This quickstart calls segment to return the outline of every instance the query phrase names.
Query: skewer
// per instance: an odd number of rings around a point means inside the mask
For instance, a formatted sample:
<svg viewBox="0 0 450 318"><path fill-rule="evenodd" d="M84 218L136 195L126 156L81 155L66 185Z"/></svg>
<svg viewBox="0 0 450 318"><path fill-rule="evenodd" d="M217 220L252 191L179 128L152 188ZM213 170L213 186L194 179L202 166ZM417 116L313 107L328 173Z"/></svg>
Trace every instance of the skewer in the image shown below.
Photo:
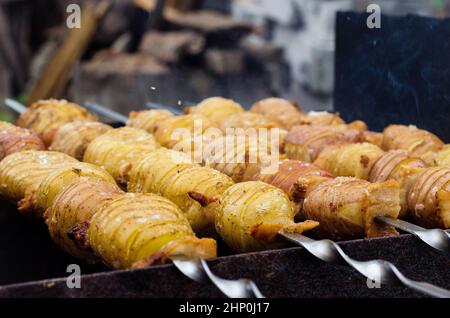
<svg viewBox="0 0 450 318"><path fill-rule="evenodd" d="M223 293L230 298L265 298L254 282L248 279L229 280L221 278L212 273L208 265L205 260L200 259L174 258L172 261L176 268L187 277L199 283L205 283L209 280L211 282ZM86 102L86 107L102 115L109 117L126 125L128 118L121 114L103 107L97 104L89 102ZM11 99L5 99L5 104L10 108L20 114L26 111L27 107L18 102Z"/></svg>
<svg viewBox="0 0 450 318"><path fill-rule="evenodd" d="M334 242L330 240L315 240L302 235L283 232L279 232L280 235L291 242L301 246L314 256L328 263L346 263L367 278L379 283L391 284L394 283L400 283L412 289L434 297L443 298L450 298L450 291L429 283L412 280L403 275L392 263L382 260L358 261L350 257ZM392 222L392 226L401 229L400 225L405 229L411 230L415 227L421 229L421 233L416 230L415 236L434 248L442 250L441 244L436 244L430 245L431 240L425 240L425 237L434 235L435 231L441 231L448 236L447 233L441 230L428 230L404 221L396 222L397 220L388 217L384 217L381 222ZM108 109L106 112L104 106L96 105L103 108L101 115L105 115L108 112L114 112ZM122 123L127 123L125 119ZM91 110L96 111L92 107Z"/></svg>

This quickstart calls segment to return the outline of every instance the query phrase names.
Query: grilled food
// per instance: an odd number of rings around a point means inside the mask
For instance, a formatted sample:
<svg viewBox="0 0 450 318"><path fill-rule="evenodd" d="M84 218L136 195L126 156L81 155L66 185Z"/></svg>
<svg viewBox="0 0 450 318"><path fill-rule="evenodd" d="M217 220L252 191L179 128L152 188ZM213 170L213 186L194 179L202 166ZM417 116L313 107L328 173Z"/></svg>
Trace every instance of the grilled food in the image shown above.
<svg viewBox="0 0 450 318"><path fill-rule="evenodd" d="M255 128L255 129L264 128L268 129L275 128L281 128L281 125L277 122L272 120L265 116L261 114L249 112L239 112L241 113L234 114L225 119L220 123L220 127L222 131L226 132L228 128L240 128L244 129Z"/></svg>
<svg viewBox="0 0 450 318"><path fill-rule="evenodd" d="M443 228L445 229L450 227L450 169L442 167L431 167L423 170L410 190L408 204L410 210L417 223L425 227L433 228Z"/></svg>
<svg viewBox="0 0 450 318"><path fill-rule="evenodd" d="M50 100L41 100L34 103L18 118L17 123L18 126L29 129L39 134L47 146L51 144L54 134L60 126L75 120L84 120L93 121L98 120L96 116L90 113L84 108L77 104L68 102L64 100L48 99Z"/></svg>
<svg viewBox="0 0 450 318"><path fill-rule="evenodd" d="M163 109L159 109L155 110L134 111L130 113L128 123L127 121L127 126L137 128L143 129L152 134L156 133L157 127L166 120L174 116L171 112Z"/></svg>
<svg viewBox="0 0 450 318"><path fill-rule="evenodd" d="M267 118L282 125L285 129L289 130L295 126L303 124L303 113L299 107L288 101L280 98L267 98L257 102L251 107L250 111L256 113L263 115Z"/></svg>
<svg viewBox="0 0 450 318"><path fill-rule="evenodd" d="M372 183L360 179L344 177L339 177L311 186L304 185L307 189L301 213L303 218L317 221L321 223L316 230L317 234L322 237L338 240L359 238L364 236L369 237L392 235L398 234L392 227L377 224L374 219L377 216L389 216L397 219L400 209L400 192L398 183L392 180L381 183Z"/></svg>
<svg viewBox="0 0 450 318"><path fill-rule="evenodd" d="M77 121L79 120L62 125L55 133L51 144L49 150L62 152L71 156L79 160L82 160L87 147L92 141L113 128L110 126L99 122L83 121Z"/></svg>
<svg viewBox="0 0 450 318"><path fill-rule="evenodd" d="M185 113L190 114L197 114L202 115L206 117L213 122L215 126L220 126L221 122L234 114L244 112L242 106L230 99L226 99L221 97L212 97L204 100L197 105L193 107L189 107L185 109Z"/></svg>
<svg viewBox="0 0 450 318"><path fill-rule="evenodd" d="M129 178L129 173L133 166L135 165L149 153L160 147L153 136L145 131L140 129L129 127L123 127L116 129L110 130L102 135L94 139L88 146L84 155L83 161L101 166L109 172L120 185L125 186Z"/></svg>
<svg viewBox="0 0 450 318"><path fill-rule="evenodd" d="M324 150L314 162L314 164L324 169L337 176L343 176L354 177L366 180L369 178L370 171L375 162L384 154L384 151L377 146L369 143L357 143L353 144L350 144L328 148Z"/></svg>
<svg viewBox="0 0 450 318"><path fill-rule="evenodd" d="M215 170L208 168L199 166L191 162L189 158L182 153L175 151L162 148L149 154L142 160L132 168L128 185L129 192L148 193L157 193L169 199L181 208L186 215L192 227L196 233L204 235L214 233L214 217L217 207L217 201L228 187L233 186L233 181L227 176Z"/></svg>
<svg viewBox="0 0 450 318"><path fill-rule="evenodd" d="M30 150L28 151L16 152L4 158L0 163L0 195L15 203L36 191L39 186L49 173L68 166L78 162L77 160L63 153L47 151L36 151Z"/></svg>
<svg viewBox="0 0 450 318"><path fill-rule="evenodd" d="M238 252L245 252L262 250L281 247L286 243L282 240L277 239L277 233L281 230L298 233L302 233L315 227L319 224L313 221L307 221L299 223L294 223L294 210L292 204L287 195L282 190L263 182L251 181L236 184L228 188L219 201L219 208L217 213L215 222L217 231L230 248Z"/></svg>
<svg viewBox="0 0 450 318"><path fill-rule="evenodd" d="M6 122L0 121L0 160L9 155L16 152L27 150L44 150L45 146L41 139L34 133L29 130L22 128L16 126Z"/></svg>
<svg viewBox="0 0 450 318"><path fill-rule="evenodd" d="M450 169L450 145L446 145L438 152L434 155L432 164L435 165L446 167L449 167Z"/></svg>

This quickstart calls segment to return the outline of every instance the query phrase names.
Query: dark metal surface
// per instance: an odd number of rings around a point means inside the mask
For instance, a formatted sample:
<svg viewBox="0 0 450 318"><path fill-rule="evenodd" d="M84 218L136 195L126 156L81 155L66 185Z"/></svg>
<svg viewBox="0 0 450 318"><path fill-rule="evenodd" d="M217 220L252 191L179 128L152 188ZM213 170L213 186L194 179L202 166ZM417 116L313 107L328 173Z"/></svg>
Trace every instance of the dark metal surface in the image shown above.
<svg viewBox="0 0 450 318"><path fill-rule="evenodd" d="M30 221L21 216L12 205L2 202L0 217L0 285L0 297L224 297L214 286L195 283L186 278L172 265L166 265L140 270L112 271L101 265L91 266L70 257L61 251L51 240L43 223L39 221ZM232 279L246 277L254 280L264 295L268 297L424 297L403 287L382 285L381 288L368 288L365 279L355 271L344 266L326 264L316 259L300 248L290 248L281 250L222 257L209 262L212 271L222 277ZM402 235L401 237L344 242L339 245L351 256L360 260L382 258L395 263L406 276L417 280L424 280L446 288L450 288L450 259L430 249L410 235ZM66 283L66 266L72 263L80 264L82 275L81 289L68 289ZM36 282L26 282L56 277L64 277L59 279L53 279Z"/></svg>

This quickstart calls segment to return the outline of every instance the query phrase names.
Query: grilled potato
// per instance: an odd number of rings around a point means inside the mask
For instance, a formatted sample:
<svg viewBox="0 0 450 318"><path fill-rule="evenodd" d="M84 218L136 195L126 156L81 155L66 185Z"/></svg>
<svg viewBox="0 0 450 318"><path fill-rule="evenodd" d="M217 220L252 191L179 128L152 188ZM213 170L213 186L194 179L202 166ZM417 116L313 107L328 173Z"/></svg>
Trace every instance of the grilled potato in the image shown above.
<svg viewBox="0 0 450 318"><path fill-rule="evenodd" d="M76 257L84 259L94 263L97 259L87 247L86 244L75 244L77 241L75 237L76 230L81 231L80 225L85 225L97 211L101 210L105 205L123 192L113 183L97 178L87 177L79 177L71 180L58 192L49 208L46 211L44 217L52 238L63 250Z"/></svg>
<svg viewBox="0 0 450 318"><path fill-rule="evenodd" d="M142 129L152 134L156 133L157 127L166 120L174 116L171 112L163 109L158 109L156 110L152 110L134 111L130 113L128 123L127 121L127 126Z"/></svg>
<svg viewBox="0 0 450 318"><path fill-rule="evenodd" d="M123 127L116 129L110 130L104 134L94 139L88 146L84 155L83 161L101 166L109 172L120 185L125 186L128 180L130 169L147 155L159 147L153 136L145 131L140 129L129 127Z"/></svg>
<svg viewBox="0 0 450 318"><path fill-rule="evenodd" d="M369 143L358 143L354 144L351 144L333 147L331 147L321 152L319 156L314 162L314 164L324 169L337 176L343 176L354 177L366 180L369 178L370 171L375 162L384 154L384 151L377 146Z"/></svg>
<svg viewBox="0 0 450 318"><path fill-rule="evenodd" d="M62 125L55 133L51 144L49 150L62 152L71 156L79 160L82 160L87 147L94 139L102 135L113 128L110 126L99 122L85 121L77 121L79 120Z"/></svg>
<svg viewBox="0 0 450 318"><path fill-rule="evenodd" d="M94 121L98 119L96 116L90 113L84 108L77 104L68 102L64 100L48 99L50 100L41 100L34 103L18 118L17 125L21 127L30 129L40 135L47 146L51 144L54 134L60 126L75 120L81 120Z"/></svg>
<svg viewBox="0 0 450 318"><path fill-rule="evenodd" d="M16 152L27 150L44 150L45 146L41 139L34 133L29 130L22 128L16 126L6 122L0 121L0 160L9 155Z"/></svg>
<svg viewBox="0 0 450 318"><path fill-rule="evenodd" d="M251 107L250 111L256 113L263 115L268 118L275 122L280 123L284 129L289 130L295 126L303 124L303 113L299 107L288 101L280 98L266 98L256 103Z"/></svg>
<svg viewBox="0 0 450 318"><path fill-rule="evenodd" d="M213 122L215 126L219 127L222 121L228 118L234 114L245 112L242 106L230 99L226 99L221 97L212 97L204 100L200 103L193 107L189 107L185 109L185 113L190 114L197 114L202 115L206 117Z"/></svg>
<svg viewBox="0 0 450 318"><path fill-rule="evenodd" d="M216 242L211 239L200 239L196 238L187 220L179 208L172 202L160 196L152 194L136 194L128 193L119 195L102 207L92 216L87 229L87 239L92 250L103 259L105 263L114 268L144 267L157 262L162 262L172 256L181 256L203 258L211 258L216 256Z"/></svg>
<svg viewBox="0 0 450 318"><path fill-rule="evenodd" d="M374 219L377 216L389 216L394 218L398 217L400 210L400 192L398 183L392 180L381 183L371 183L367 181L354 178L343 177L339 177L309 187L306 193L301 214L304 218L318 221L320 224L316 230L320 237L329 238L337 240L351 239L365 237L372 237L397 234L394 228L378 224Z"/></svg>
<svg viewBox="0 0 450 318"><path fill-rule="evenodd" d="M65 154L56 152L46 151L38 151L28 150L30 151L17 152L5 157L0 163L0 195L10 200L15 203L24 198L29 196L36 191L42 181L46 178L48 174L59 169L72 165L79 161Z"/></svg>
<svg viewBox="0 0 450 318"><path fill-rule="evenodd" d="M450 145L446 145L438 152L434 156L432 164L435 165L446 167L450 168Z"/></svg>
<svg viewBox="0 0 450 318"><path fill-rule="evenodd" d="M450 169L442 167L431 167L423 170L410 190L408 204L410 210L417 223L425 227L434 228L441 228L446 229L450 227Z"/></svg>
<svg viewBox="0 0 450 318"><path fill-rule="evenodd" d="M275 128L281 128L280 124L268 118L261 114L249 112L241 112L232 115L229 117L224 119L220 124L220 127L225 133L228 128L240 128L244 129L255 128L255 129L264 128L268 129Z"/></svg>
<svg viewBox="0 0 450 318"><path fill-rule="evenodd" d="M227 188L233 185L233 181L227 176L213 169L198 166L190 161L187 156L182 153L171 150L161 148L148 155L136 165L132 169L130 173L130 180L128 186L129 192L148 193L157 193L169 199L181 208L186 215L192 227L197 234L205 235L214 233L214 217L217 206L217 201Z"/></svg>
<svg viewBox="0 0 450 318"><path fill-rule="evenodd" d="M281 230L298 233L302 233L315 227L319 224L313 221L307 221L299 223L294 223L294 210L292 204L287 195L282 190L263 182L253 181L238 183L228 188L220 200L215 222L217 231L228 246L237 252L246 252L278 248L283 246L286 242L277 239L277 233Z"/></svg>

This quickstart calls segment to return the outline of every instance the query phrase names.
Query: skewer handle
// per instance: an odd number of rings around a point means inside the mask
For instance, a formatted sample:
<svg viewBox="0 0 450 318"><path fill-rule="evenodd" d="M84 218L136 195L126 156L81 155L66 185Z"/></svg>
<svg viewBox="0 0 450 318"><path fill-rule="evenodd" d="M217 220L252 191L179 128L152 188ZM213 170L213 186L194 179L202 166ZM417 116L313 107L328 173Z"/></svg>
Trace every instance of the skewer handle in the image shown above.
<svg viewBox="0 0 450 318"><path fill-rule="evenodd" d="M19 114L20 114L24 113L27 109L28 108L24 105L12 99L8 98L5 99L5 104L6 106Z"/></svg>
<svg viewBox="0 0 450 318"><path fill-rule="evenodd" d="M103 106L96 103L90 102L86 102L85 101L84 106L90 110L95 112L101 115L105 116L122 123L126 124L128 120L128 117L122 114L107 108Z"/></svg>

